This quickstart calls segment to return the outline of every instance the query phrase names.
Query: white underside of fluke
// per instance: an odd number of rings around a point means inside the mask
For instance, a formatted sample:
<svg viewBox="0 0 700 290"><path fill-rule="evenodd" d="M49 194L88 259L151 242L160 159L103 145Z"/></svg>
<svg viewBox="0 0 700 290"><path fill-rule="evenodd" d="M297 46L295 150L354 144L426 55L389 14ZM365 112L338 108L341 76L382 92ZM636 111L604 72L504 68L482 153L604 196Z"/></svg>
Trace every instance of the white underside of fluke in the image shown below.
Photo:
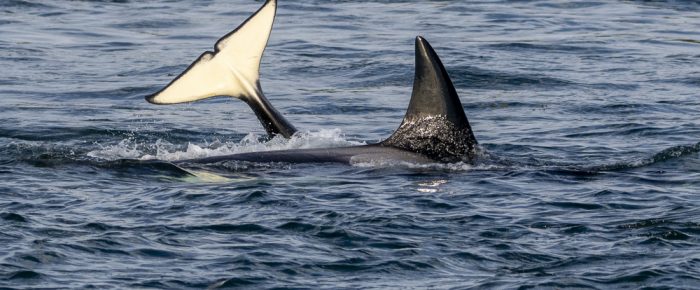
<svg viewBox="0 0 700 290"><path fill-rule="evenodd" d="M239 98L257 98L262 95L259 83L259 68L262 56L268 41L276 13L276 0L268 0L260 9L236 29L217 41L214 52L205 52L184 72L158 93L147 97L148 102L159 104L172 104L190 102L216 96L229 96Z"/></svg>

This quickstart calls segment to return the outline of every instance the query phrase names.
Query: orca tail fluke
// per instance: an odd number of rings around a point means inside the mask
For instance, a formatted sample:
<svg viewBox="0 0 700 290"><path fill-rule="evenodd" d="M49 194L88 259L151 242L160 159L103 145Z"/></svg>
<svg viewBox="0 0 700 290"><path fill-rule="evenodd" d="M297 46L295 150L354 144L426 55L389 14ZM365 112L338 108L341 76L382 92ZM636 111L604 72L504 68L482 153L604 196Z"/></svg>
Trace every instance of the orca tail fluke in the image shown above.
<svg viewBox="0 0 700 290"><path fill-rule="evenodd" d="M425 39L418 36L415 43L415 72L413 90L408 109L402 123L392 136L380 144L387 146L391 146L423 154L437 161L445 162L468 161L473 155L477 143L457 93L447 72L435 51Z"/></svg>
<svg viewBox="0 0 700 290"><path fill-rule="evenodd" d="M182 73L160 91L146 97L147 101L154 104L173 104L191 102L215 96L229 96L244 99L262 97L262 92L259 82L259 68L261 59L271 32L276 12L276 0L268 0L260 9L234 30L217 41L214 50L205 52Z"/></svg>
<svg viewBox="0 0 700 290"><path fill-rule="evenodd" d="M271 32L276 12L277 5L276 0L267 0L262 7L237 28L220 39L216 42L214 51L206 51L182 73L157 93L144 97L149 102L155 104L170 104L187 103L218 96L228 96L240 99L248 103L270 135L280 134L286 137L293 135L296 130L286 119L273 108L262 92L259 79L259 69L261 60Z"/></svg>

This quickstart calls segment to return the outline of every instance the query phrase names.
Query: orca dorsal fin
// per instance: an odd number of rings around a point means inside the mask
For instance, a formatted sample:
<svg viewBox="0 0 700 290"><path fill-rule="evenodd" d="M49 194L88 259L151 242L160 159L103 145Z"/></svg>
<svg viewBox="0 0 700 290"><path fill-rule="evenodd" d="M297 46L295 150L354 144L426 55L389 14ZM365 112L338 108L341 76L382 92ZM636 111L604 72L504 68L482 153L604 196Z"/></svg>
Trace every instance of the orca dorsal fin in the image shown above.
<svg viewBox="0 0 700 290"><path fill-rule="evenodd" d="M246 100L258 98L263 98L261 88L259 84L259 68L262 56L270 35L276 12L277 5L276 0L267 0L264 5L237 28L217 41L213 52L209 51L205 52L181 74L160 91L152 95L147 96L146 100L155 104L173 104L191 102L215 96L230 96Z"/></svg>
<svg viewBox="0 0 700 290"><path fill-rule="evenodd" d="M380 143L383 145L396 147L406 150L423 154L438 161L447 162L468 161L473 155L477 142L474 136L456 91L447 72L435 51L425 39L418 36L415 43L415 75L412 96L405 116L402 123L392 136Z"/></svg>

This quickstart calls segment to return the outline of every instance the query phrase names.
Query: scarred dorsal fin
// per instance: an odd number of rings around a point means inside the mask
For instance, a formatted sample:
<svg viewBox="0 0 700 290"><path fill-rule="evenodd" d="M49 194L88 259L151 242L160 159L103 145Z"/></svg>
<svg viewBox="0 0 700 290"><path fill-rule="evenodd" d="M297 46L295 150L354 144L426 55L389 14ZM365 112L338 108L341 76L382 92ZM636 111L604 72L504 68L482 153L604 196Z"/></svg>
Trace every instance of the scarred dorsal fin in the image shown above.
<svg viewBox="0 0 700 290"><path fill-rule="evenodd" d="M407 112L402 123L392 136L380 144L396 147L406 150L423 154L438 161L446 162L469 161L473 155L477 142L474 136L456 91L448 74L435 51L425 39L419 36L416 40L415 57L416 58L414 83L412 95Z"/></svg>

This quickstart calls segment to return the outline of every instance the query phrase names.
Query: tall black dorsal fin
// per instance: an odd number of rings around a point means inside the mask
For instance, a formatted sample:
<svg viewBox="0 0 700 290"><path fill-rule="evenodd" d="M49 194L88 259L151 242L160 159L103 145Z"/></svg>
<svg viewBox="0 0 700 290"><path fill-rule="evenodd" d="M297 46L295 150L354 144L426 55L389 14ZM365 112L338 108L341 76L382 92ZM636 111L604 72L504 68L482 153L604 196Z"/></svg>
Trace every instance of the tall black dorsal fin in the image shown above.
<svg viewBox="0 0 700 290"><path fill-rule="evenodd" d="M473 155L477 142L474 136L456 91L447 72L435 51L425 39L419 36L416 40L415 56L416 58L414 83L412 95L407 112L402 123L392 136L380 144L387 146L393 146L406 150L423 154L436 160L445 162L468 161Z"/></svg>

